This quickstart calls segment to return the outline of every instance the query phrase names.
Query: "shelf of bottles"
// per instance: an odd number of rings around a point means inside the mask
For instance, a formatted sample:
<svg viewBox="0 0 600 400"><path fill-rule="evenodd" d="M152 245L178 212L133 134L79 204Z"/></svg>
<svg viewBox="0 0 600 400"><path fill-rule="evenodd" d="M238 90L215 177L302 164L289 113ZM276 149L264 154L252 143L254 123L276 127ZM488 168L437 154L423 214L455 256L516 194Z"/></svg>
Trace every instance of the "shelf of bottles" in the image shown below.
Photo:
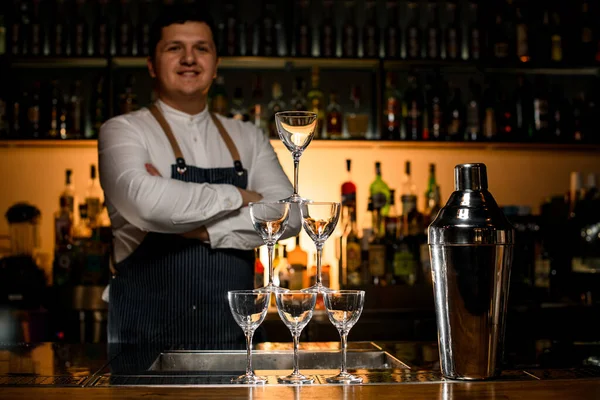
<svg viewBox="0 0 600 400"><path fill-rule="evenodd" d="M260 1L226 0L208 5L217 22L215 35L220 59L219 75L211 90L209 106L213 111L254 123L274 140L273 114L282 109L310 109L319 113L320 129L315 139L344 139L343 144L361 140L381 141L383 146L396 146L393 142L438 142L434 147L455 147L471 141L479 148L515 148L594 149L600 142L600 122L595 118L600 92L600 30L595 23L600 15L600 5L590 0L545 2L541 7L531 7L530 0L426 0L330 0ZM16 0L0 14L0 82L7 90L0 91L0 138L23 141L45 139L96 139L101 124L108 118L143 107L155 99L146 67L151 23L167 0L51 0Z"/></svg>

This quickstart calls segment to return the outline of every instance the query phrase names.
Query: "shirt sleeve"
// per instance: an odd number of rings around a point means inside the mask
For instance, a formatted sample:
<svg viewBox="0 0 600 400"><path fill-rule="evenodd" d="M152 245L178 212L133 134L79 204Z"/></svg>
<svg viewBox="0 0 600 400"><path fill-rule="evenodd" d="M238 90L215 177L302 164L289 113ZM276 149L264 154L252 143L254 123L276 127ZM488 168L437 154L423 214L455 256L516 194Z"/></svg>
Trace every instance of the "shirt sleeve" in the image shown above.
<svg viewBox="0 0 600 400"><path fill-rule="evenodd" d="M165 177L157 177L149 175L145 168L145 164L151 162L150 156L142 138L142 133L125 118L117 117L106 122L101 128L98 145L100 180L106 199L131 224L144 231L166 233L184 233L221 218L225 215L242 206L242 196L235 186L226 184L188 183Z"/></svg>
<svg viewBox="0 0 600 400"><path fill-rule="evenodd" d="M275 152L268 138L256 126L244 122L243 128L249 132L244 132L245 136L251 138L253 146L252 161L249 167L248 190L256 191L263 196L262 201L277 201L293 194L293 186L284 172ZM225 248L252 249L264 244L261 238L253 227L248 207L243 207L224 218L218 218L205 225L210 238L210 244L212 248ZM295 236L299 233L301 227L300 212L297 205L292 204L287 228L280 239L284 239Z"/></svg>

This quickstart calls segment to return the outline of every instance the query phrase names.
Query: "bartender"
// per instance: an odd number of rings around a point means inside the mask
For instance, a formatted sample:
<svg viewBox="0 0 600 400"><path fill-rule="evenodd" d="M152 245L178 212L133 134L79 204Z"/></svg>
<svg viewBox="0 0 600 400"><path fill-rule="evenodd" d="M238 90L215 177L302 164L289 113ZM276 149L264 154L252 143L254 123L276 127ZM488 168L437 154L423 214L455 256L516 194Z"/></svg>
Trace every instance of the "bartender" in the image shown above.
<svg viewBox="0 0 600 400"><path fill-rule="evenodd" d="M227 118L211 113L207 106L207 96L219 63L215 42L215 25L203 5L165 7L152 27L147 67L155 85L157 101L147 108L109 119L101 128L98 145L100 176L114 235L114 269L109 288L108 341L112 343L155 343L184 344L206 349L235 348L245 343L243 333L232 318L227 299L227 290L253 289L254 249L264 243L254 230L247 206L249 202L278 200L293 194L293 189L269 141L259 129L250 123ZM294 237L301 230L298 208L293 206L289 225L282 238Z"/></svg>

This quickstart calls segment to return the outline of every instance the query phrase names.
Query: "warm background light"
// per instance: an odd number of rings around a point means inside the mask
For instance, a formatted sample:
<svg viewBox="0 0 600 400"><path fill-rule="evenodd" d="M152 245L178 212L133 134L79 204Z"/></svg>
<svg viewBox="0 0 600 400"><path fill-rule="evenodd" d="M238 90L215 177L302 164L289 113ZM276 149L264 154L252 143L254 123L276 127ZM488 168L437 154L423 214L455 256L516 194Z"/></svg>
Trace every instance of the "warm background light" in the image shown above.
<svg viewBox="0 0 600 400"><path fill-rule="evenodd" d="M528 205L534 213L539 212L539 206L546 196L563 194L569 190L569 176L571 171L592 172L600 175L600 158L597 151L540 150L512 150L477 148L468 148L459 144L454 148L428 148L394 145L372 142L343 142L313 141L301 158L299 176L299 191L302 196L321 201L340 201L340 185L346 178L345 159L352 158L352 176L358 188L358 225L368 216L366 211L369 186L374 177L374 163L379 160L382 164L382 176L389 186L399 191L405 161L410 160L419 199L418 208L423 209L423 194L426 189L429 162L436 163L438 180L441 186L443 204L453 190L453 169L457 163L482 162L487 165L490 190L500 205ZM48 264L53 252L53 214L58 207L58 197L64 185L64 171L68 168L73 169L73 179L79 198L82 198L89 183L90 164L97 164L96 144L91 142L81 146L0 147L0 180L1 184L0 211L3 215L9 207L19 201L27 201L37 206L41 211L41 251L49 255ZM273 140L273 145L288 176L293 178L293 165L291 155L280 142ZM332 238L325 247L324 261L331 263L336 262ZM314 252L314 246L306 234L301 235L301 244L309 253L310 261ZM0 221L0 235L8 234L7 220L3 217ZM290 250L294 245L293 240L287 240ZM51 265L45 265L48 272Z"/></svg>

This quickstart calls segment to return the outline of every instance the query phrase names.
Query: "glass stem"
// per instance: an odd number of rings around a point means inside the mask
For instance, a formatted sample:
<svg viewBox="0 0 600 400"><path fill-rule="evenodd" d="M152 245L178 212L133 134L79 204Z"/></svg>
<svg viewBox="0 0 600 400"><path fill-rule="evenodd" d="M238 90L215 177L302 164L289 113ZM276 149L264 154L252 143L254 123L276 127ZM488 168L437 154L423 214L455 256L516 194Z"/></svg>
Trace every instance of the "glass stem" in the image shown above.
<svg viewBox="0 0 600 400"><path fill-rule="evenodd" d="M341 370L341 374L345 374L347 373L346 366L346 360L347 340L347 336L348 332L344 330L340 330L341 343L342 357Z"/></svg>
<svg viewBox="0 0 600 400"><path fill-rule="evenodd" d="M299 333L295 332L293 332L293 351L294 349L293 358L293 370L292 375L297 376L295 375L299 375L299 353L298 355L299 349Z"/></svg>
<svg viewBox="0 0 600 400"><path fill-rule="evenodd" d="M298 183L299 169L299 165L300 155L296 153L293 154L294 166L294 195L298 195Z"/></svg>
<svg viewBox="0 0 600 400"><path fill-rule="evenodd" d="M248 330L250 331L246 331L247 356L246 375L249 376L253 375L252 368L252 363L251 359L252 351L252 343L253 331Z"/></svg>
<svg viewBox="0 0 600 400"><path fill-rule="evenodd" d="M272 244L267 244L268 254L268 260L269 276L268 280L269 284L269 286L273 285L273 274L274 276L273 267L273 249L274 245L271 243Z"/></svg>
<svg viewBox="0 0 600 400"><path fill-rule="evenodd" d="M316 245L317 255L317 268L316 285L321 286L322 284L321 266L322 260L322 250L323 246L322 244L318 244Z"/></svg>

